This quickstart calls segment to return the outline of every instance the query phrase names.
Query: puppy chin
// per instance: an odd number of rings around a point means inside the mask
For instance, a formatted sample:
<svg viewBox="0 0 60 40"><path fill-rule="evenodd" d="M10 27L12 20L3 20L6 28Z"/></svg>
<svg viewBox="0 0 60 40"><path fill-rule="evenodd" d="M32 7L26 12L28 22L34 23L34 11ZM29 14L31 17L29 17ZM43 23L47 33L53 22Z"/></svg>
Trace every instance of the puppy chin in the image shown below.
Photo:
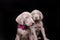
<svg viewBox="0 0 60 40"><path fill-rule="evenodd" d="M33 26L35 24L31 24L28 26Z"/></svg>
<svg viewBox="0 0 60 40"><path fill-rule="evenodd" d="M27 24L27 26L31 26L31 24Z"/></svg>

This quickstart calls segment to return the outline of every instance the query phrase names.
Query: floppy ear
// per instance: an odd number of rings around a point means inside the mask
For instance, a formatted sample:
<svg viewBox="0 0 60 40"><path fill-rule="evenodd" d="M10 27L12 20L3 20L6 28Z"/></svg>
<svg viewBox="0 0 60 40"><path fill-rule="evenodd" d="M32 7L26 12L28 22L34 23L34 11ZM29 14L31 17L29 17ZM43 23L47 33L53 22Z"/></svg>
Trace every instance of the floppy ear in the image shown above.
<svg viewBox="0 0 60 40"><path fill-rule="evenodd" d="M17 16L16 21L18 24L23 25L23 21L22 14L21 14Z"/></svg>
<svg viewBox="0 0 60 40"><path fill-rule="evenodd" d="M43 15L42 12L39 12L39 14L41 18L41 21L43 19Z"/></svg>
<svg viewBox="0 0 60 40"><path fill-rule="evenodd" d="M36 14L32 11L31 14L32 15Z"/></svg>

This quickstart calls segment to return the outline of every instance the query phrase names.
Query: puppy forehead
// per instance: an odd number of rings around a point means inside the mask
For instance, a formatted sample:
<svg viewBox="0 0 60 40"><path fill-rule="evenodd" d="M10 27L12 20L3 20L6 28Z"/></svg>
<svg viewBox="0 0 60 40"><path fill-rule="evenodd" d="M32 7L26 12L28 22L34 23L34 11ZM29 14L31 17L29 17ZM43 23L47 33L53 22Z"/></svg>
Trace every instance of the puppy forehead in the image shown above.
<svg viewBox="0 0 60 40"><path fill-rule="evenodd" d="M31 17L33 16L28 12L23 12L22 15L24 18Z"/></svg>
<svg viewBox="0 0 60 40"><path fill-rule="evenodd" d="M42 12L38 10L34 10L33 9L32 14L40 14Z"/></svg>
<svg viewBox="0 0 60 40"><path fill-rule="evenodd" d="M41 12L38 10L34 10L31 12Z"/></svg>

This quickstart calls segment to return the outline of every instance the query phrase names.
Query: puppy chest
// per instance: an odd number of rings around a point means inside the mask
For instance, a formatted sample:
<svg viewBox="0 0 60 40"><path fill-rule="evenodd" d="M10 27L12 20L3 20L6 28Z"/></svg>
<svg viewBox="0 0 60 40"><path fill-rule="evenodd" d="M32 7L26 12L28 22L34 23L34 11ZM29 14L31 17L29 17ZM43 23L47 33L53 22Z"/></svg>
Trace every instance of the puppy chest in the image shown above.
<svg viewBox="0 0 60 40"><path fill-rule="evenodd" d="M35 28L35 30L41 30L41 25L37 25L36 23Z"/></svg>

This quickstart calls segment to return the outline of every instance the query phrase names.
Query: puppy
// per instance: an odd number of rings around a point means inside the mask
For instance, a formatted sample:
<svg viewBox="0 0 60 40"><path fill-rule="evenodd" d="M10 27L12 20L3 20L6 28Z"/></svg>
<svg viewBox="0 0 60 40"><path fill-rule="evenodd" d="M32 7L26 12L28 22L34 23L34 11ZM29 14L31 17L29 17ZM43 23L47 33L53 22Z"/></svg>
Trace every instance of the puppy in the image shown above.
<svg viewBox="0 0 60 40"><path fill-rule="evenodd" d="M38 10L33 10L31 13L31 15L34 17L32 17L35 22L33 26L35 29L35 33L36 31L37 35L39 35L39 31L41 31L43 36L44 40L49 40L46 36L45 31L43 25L43 21L42 23L43 16L42 12L41 12Z"/></svg>
<svg viewBox="0 0 60 40"><path fill-rule="evenodd" d="M27 34L29 34L29 39L32 40L33 40L32 35L30 33L32 32L28 32L26 29L25 30L23 25L28 26L26 27L30 27L28 28L32 31L33 35L34 33L31 28L30 26L34 23L33 18L32 20L32 15L28 12L25 12L21 13L21 14L17 16L16 21L20 26L18 26L17 30L17 34L15 40L21 40L19 39L23 40L29 40L25 37L27 37ZM22 36L22 39L21 38ZM27 39L24 39L25 38ZM36 39L37 39L37 38L36 37Z"/></svg>

